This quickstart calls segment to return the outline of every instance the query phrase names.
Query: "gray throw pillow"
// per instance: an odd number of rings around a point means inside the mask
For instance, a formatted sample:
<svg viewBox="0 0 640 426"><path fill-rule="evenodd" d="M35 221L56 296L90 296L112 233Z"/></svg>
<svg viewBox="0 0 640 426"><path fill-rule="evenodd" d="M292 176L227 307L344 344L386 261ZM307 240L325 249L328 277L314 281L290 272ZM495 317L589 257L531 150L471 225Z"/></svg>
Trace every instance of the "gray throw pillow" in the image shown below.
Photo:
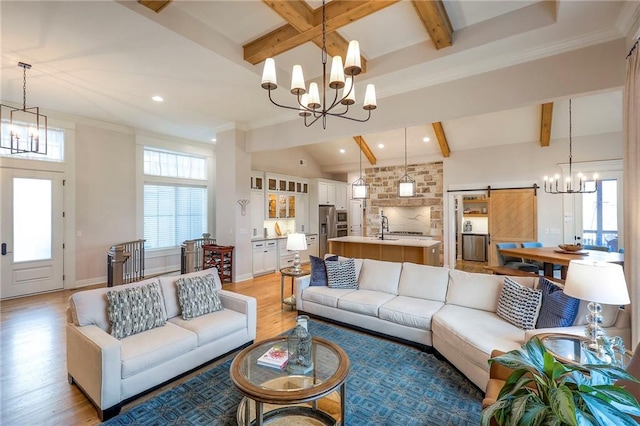
<svg viewBox="0 0 640 426"><path fill-rule="evenodd" d="M114 290L106 292L106 296L108 303L108 315L111 326L110 334L116 338L121 339L131 335L157 327L164 326L166 322L162 299L157 281L149 284L141 286L127 288L120 290Z"/></svg>
<svg viewBox="0 0 640 426"><path fill-rule="evenodd" d="M327 273L328 288L358 289L358 283L356 278L355 261L354 259L348 259L343 261L336 260L334 261L325 261Z"/></svg>
<svg viewBox="0 0 640 426"><path fill-rule="evenodd" d="M209 313L222 310L223 306L220 300L216 289L214 276L210 275L190 278L181 278L177 280L178 296L179 303L182 311L182 316L184 320L188 320Z"/></svg>
<svg viewBox="0 0 640 426"><path fill-rule="evenodd" d="M501 294L498 302L497 315L517 327L524 330L530 330L535 328L536 323L539 313L542 300L542 291L522 286L508 277L505 277Z"/></svg>
<svg viewBox="0 0 640 426"><path fill-rule="evenodd" d="M311 275L310 282L309 286L327 286L327 273L324 259L311 255L310 256ZM338 260L338 256L334 255L326 258L326 260L330 261L334 260Z"/></svg>

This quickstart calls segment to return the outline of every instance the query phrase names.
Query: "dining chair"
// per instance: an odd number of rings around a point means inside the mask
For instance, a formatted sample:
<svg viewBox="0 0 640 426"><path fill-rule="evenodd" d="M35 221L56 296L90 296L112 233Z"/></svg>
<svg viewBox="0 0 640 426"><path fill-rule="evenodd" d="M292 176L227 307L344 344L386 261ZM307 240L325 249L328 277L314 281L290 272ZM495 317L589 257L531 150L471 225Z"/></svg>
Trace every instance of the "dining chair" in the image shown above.
<svg viewBox="0 0 640 426"><path fill-rule="evenodd" d="M610 247L606 246L592 245L583 245L584 249L589 250L593 250L607 252L611 252Z"/></svg>
<svg viewBox="0 0 640 426"><path fill-rule="evenodd" d="M543 247L543 244L540 242L522 242L521 244L522 248L538 248ZM544 263L539 261L524 259L525 261L533 264L537 266L542 270L544 269ZM554 264L553 267L554 270L560 270L562 269L562 265Z"/></svg>
<svg viewBox="0 0 640 426"><path fill-rule="evenodd" d="M526 262L521 258L510 256L506 256L501 253L502 249L514 248L518 248L518 243L497 243L496 246L497 250L498 260L499 266L503 266L509 268L516 269L529 272L539 273L540 268L536 265L531 263Z"/></svg>

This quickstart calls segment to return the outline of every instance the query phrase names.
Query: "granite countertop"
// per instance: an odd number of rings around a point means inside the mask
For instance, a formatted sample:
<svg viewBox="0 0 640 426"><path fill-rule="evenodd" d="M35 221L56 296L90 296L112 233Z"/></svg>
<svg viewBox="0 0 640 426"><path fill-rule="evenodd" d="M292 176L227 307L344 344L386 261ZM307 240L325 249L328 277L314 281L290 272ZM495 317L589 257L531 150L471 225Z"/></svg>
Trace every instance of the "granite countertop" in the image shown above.
<svg viewBox="0 0 640 426"><path fill-rule="evenodd" d="M442 243L438 240L414 239L405 239L394 236L387 237L383 240L381 240L376 237L348 236L346 237L341 237L329 239L329 241L352 243L360 243L382 245L410 246L415 247L433 247Z"/></svg>
<svg viewBox="0 0 640 426"><path fill-rule="evenodd" d="M285 239L289 236L287 235L283 235L279 236L259 237L253 237L251 240L252 242L259 241L274 240ZM317 235L316 233L310 233L304 235L309 236Z"/></svg>

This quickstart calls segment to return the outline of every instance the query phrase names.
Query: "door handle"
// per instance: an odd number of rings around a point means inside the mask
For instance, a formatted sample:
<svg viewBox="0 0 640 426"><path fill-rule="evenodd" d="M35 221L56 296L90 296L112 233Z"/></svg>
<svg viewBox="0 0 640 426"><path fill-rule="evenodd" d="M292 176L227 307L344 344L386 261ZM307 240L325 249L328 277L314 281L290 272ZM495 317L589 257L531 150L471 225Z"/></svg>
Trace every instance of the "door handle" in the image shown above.
<svg viewBox="0 0 640 426"><path fill-rule="evenodd" d="M7 245L6 243L2 243L1 246L1 253L3 256L7 254Z"/></svg>

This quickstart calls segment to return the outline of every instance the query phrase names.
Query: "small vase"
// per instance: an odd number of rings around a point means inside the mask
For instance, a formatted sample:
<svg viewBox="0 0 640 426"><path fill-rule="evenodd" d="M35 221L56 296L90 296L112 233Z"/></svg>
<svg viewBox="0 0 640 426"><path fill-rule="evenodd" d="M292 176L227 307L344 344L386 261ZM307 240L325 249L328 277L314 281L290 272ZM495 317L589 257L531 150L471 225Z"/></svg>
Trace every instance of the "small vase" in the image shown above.
<svg viewBox="0 0 640 426"><path fill-rule="evenodd" d="M287 338L287 345L289 356L289 360L287 364L287 371L291 374L306 374L313 370L312 338L305 326L307 321L302 318L299 318L298 323Z"/></svg>

